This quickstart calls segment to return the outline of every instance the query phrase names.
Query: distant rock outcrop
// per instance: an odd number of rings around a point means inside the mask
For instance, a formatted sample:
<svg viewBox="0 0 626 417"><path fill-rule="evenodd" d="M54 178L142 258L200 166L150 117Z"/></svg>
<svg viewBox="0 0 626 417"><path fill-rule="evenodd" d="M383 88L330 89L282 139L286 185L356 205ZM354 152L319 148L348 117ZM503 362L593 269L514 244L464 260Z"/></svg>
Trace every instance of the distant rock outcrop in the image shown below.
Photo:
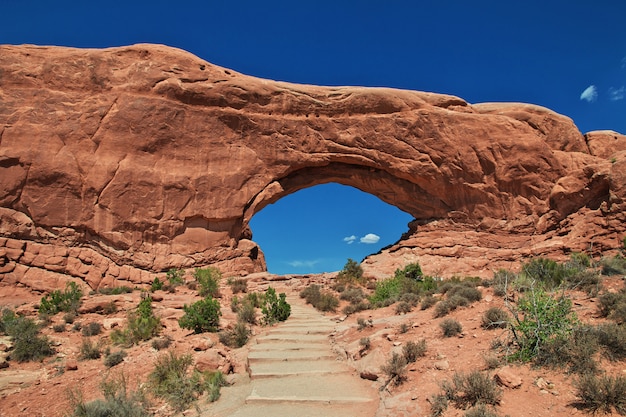
<svg viewBox="0 0 626 417"><path fill-rule="evenodd" d="M335 182L357 187L415 216L412 232L394 251L419 247L421 229L442 234L428 253L453 257L510 247L510 252L541 254L574 248L615 249L626 226L626 137L610 131L581 134L570 119L542 107L524 104L470 104L454 96L382 88L318 87L263 80L218 67L182 50L156 45L137 45L103 50L29 46L0 46L0 280L21 283L44 290L61 286L66 280L86 281L93 289L117 281L150 282L154 273L170 268L214 264L230 275L264 270L264 256L252 239L248 224L255 213L286 195L317 184Z"/></svg>

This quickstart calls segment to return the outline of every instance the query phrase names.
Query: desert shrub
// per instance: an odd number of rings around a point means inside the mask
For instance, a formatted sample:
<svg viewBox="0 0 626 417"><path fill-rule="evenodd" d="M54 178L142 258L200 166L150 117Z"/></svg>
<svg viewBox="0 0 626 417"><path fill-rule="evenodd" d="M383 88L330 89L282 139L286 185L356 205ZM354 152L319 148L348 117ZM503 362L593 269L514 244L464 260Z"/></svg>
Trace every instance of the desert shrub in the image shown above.
<svg viewBox="0 0 626 417"><path fill-rule="evenodd" d="M148 384L152 392L158 397L164 399L177 413L186 409L204 392L202 376L198 371L189 372L189 369L193 362L191 355L187 354L179 356L170 351L168 354L164 354L158 357L152 370L148 377Z"/></svg>
<svg viewBox="0 0 626 417"><path fill-rule="evenodd" d="M385 307L394 303L395 303L400 295L402 287L402 278L391 278L376 282L374 293L369 298L370 303L375 307Z"/></svg>
<svg viewBox="0 0 626 417"><path fill-rule="evenodd" d="M207 392L208 400L211 402L215 402L220 396L220 391L221 387L227 386L228 384L223 374L219 371L204 373L204 382L203 384Z"/></svg>
<svg viewBox="0 0 626 417"><path fill-rule="evenodd" d="M410 303L404 301L400 301L402 302L397 303L395 309L395 313L398 314L404 314L409 313L412 309L412 307Z"/></svg>
<svg viewBox="0 0 626 417"><path fill-rule="evenodd" d="M359 341L359 345L360 345L362 349L366 350L370 348L371 344L370 338L368 337L362 337Z"/></svg>
<svg viewBox="0 0 626 417"><path fill-rule="evenodd" d="M99 359L101 356L101 351L99 343L93 342L89 338L84 338L81 345L80 349L79 358L81 360L86 360Z"/></svg>
<svg viewBox="0 0 626 417"><path fill-rule="evenodd" d="M12 310L6 309L3 312L1 323L2 332L11 337L13 344L13 349L10 354L10 359L20 362L33 361L38 361L46 357L53 355L55 352L50 342L47 337L40 334L40 328L33 319L16 315Z"/></svg>
<svg viewBox="0 0 626 417"><path fill-rule="evenodd" d="M469 301L470 303L480 301L482 298L482 294L480 290L472 286L460 285L456 285L450 288L446 294L447 298L452 298L456 296L461 297Z"/></svg>
<svg viewBox="0 0 626 417"><path fill-rule="evenodd" d="M127 325L125 329L114 329L111 333L111 340L116 344L128 346L151 339L152 337L157 336L160 331L161 326L160 319L154 315L152 307L152 300L149 296L145 296L141 300L136 309L128 314Z"/></svg>
<svg viewBox="0 0 626 417"><path fill-rule="evenodd" d="M495 272L490 284L494 290L494 295L499 296L505 296L507 289L517 280L517 275L511 271L504 269L500 269Z"/></svg>
<svg viewBox="0 0 626 417"><path fill-rule="evenodd" d="M101 390L104 395L104 399L99 399L86 403L83 401L82 396L75 391L70 390L70 405L73 412L68 417L107 417L111 416L120 417L149 417L153 415L148 411L148 404L142 391L128 392L126 378L122 375L116 379L106 380L101 384Z"/></svg>
<svg viewBox="0 0 626 417"><path fill-rule="evenodd" d="M401 323L398 329L399 333L403 334L406 333L410 330L411 326L410 324L406 323Z"/></svg>
<svg viewBox="0 0 626 417"><path fill-rule="evenodd" d="M256 324L256 311L254 306L246 299L240 306L237 312L238 321L241 321L252 325Z"/></svg>
<svg viewBox="0 0 626 417"><path fill-rule="evenodd" d="M341 271L337 274L337 281L343 283L358 283L362 282L363 278L363 270L361 266L357 262L350 258L349 258Z"/></svg>
<svg viewBox="0 0 626 417"><path fill-rule="evenodd" d="M72 312L68 312L63 315L63 319L66 324L73 324L76 318L76 313Z"/></svg>
<svg viewBox="0 0 626 417"><path fill-rule="evenodd" d="M161 350L166 349L171 345L172 341L171 337L169 336L166 336L162 337L154 338L151 343L152 348L156 350Z"/></svg>
<svg viewBox="0 0 626 417"><path fill-rule="evenodd" d="M312 305L316 305L321 297L321 287L316 284L312 284L302 290L299 295L301 298L305 299L307 303Z"/></svg>
<svg viewBox="0 0 626 417"><path fill-rule="evenodd" d="M99 322L91 322L86 325L82 327L81 332L83 336L92 336L97 335L101 333L102 327Z"/></svg>
<svg viewBox="0 0 626 417"><path fill-rule="evenodd" d="M168 282L169 286L170 286L175 288L176 287L184 284L184 272L182 269L178 268L170 268L166 273L166 279Z"/></svg>
<svg viewBox="0 0 626 417"><path fill-rule="evenodd" d="M104 365L108 368L110 368L119 364L122 363L126 355L126 352L122 350L118 350L120 351L111 352L105 355L104 360Z"/></svg>
<svg viewBox="0 0 626 417"><path fill-rule="evenodd" d="M42 315L53 315L59 312L76 312L80 304L80 300L83 294L82 291L75 282L68 282L64 291L55 290L42 298L39 307L39 313Z"/></svg>
<svg viewBox="0 0 626 417"><path fill-rule="evenodd" d="M318 305L314 306L319 310L325 312L335 312L338 306L339 306L339 302L338 298L329 292L323 292L319 301Z"/></svg>
<svg viewBox="0 0 626 417"><path fill-rule="evenodd" d="M53 331L57 333L59 333L64 332L66 328L66 324L64 323L58 323L54 325L53 326Z"/></svg>
<svg viewBox="0 0 626 417"><path fill-rule="evenodd" d="M485 404L480 403L465 412L464 417L498 417L498 414L492 409L487 407Z"/></svg>
<svg viewBox="0 0 626 417"><path fill-rule="evenodd" d="M443 337L450 337L458 335L462 332L462 325L456 320L451 318L447 318L440 323L440 327L442 331Z"/></svg>
<svg viewBox="0 0 626 417"><path fill-rule="evenodd" d="M618 254L610 258L604 257L600 260L601 272L604 275L610 276L613 275L626 275L626 258L623 256Z"/></svg>
<svg viewBox="0 0 626 417"><path fill-rule="evenodd" d="M554 368L560 368L567 367L569 372L581 374L586 373L595 373L598 369L598 365L594 358L599 349L598 337L592 327L588 326L580 326L573 329L571 333L557 336L551 338L546 341L543 347L537 354L533 360L536 365Z"/></svg>
<svg viewBox="0 0 626 417"><path fill-rule="evenodd" d="M211 332L215 332L218 330L221 313L219 301L210 297L198 301L190 305L185 304L183 307L185 313L178 321L181 328L194 330L194 333Z"/></svg>
<svg viewBox="0 0 626 417"><path fill-rule="evenodd" d="M464 408L476 406L477 404L498 405L502 396L502 392L495 381L486 374L479 371L473 371L467 374L457 373L453 375L452 382L446 381L441 385L448 400L454 404L457 408Z"/></svg>
<svg viewBox="0 0 626 417"><path fill-rule="evenodd" d="M262 293L252 292L254 293L247 293L245 298L241 301L243 302L248 301L253 307L257 308L261 308L265 301L265 295Z"/></svg>
<svg viewBox="0 0 626 417"><path fill-rule="evenodd" d="M221 278L221 273L218 269L211 267L206 268L196 268L194 272L194 277L198 284L198 294L203 297L219 297L219 282Z"/></svg>
<svg viewBox="0 0 626 417"><path fill-rule="evenodd" d="M403 355L407 363L415 362L419 358L425 356L427 350L426 339L422 339L417 342L409 341L403 346Z"/></svg>
<svg viewBox="0 0 626 417"><path fill-rule="evenodd" d="M72 330L77 332L82 330L82 323L80 322L74 322L72 328Z"/></svg>
<svg viewBox="0 0 626 417"><path fill-rule="evenodd" d="M514 358L524 361L532 360L546 345L549 339L569 334L577 323L577 319L572 310L571 300L563 296L552 296L540 288L536 288L528 292L518 300L517 309L513 311L512 333L519 352L515 353Z"/></svg>
<svg viewBox="0 0 626 417"><path fill-rule="evenodd" d="M436 394L431 396L429 400L430 404L430 413L431 417L438 417L442 416L448 407L448 399L446 395L440 394Z"/></svg>
<svg viewBox="0 0 626 417"><path fill-rule="evenodd" d="M133 288L126 286L118 286L116 287L110 287L102 288L98 289L98 293L102 294L103 295L117 295L121 294L130 293L133 291Z"/></svg>
<svg viewBox="0 0 626 417"><path fill-rule="evenodd" d="M103 307L103 314L108 315L116 313L118 309L117 306L114 301L112 301L108 303Z"/></svg>
<svg viewBox="0 0 626 417"><path fill-rule="evenodd" d="M388 362L381 366L381 370L387 375L389 384L392 381L395 385L399 385L406 380L406 367L407 363L405 357L394 352Z"/></svg>
<svg viewBox="0 0 626 417"><path fill-rule="evenodd" d="M496 369L502 366L502 359L498 356L494 354L488 354L483 357L484 362L487 369Z"/></svg>
<svg viewBox="0 0 626 417"><path fill-rule="evenodd" d="M262 305L263 322L268 325L274 324L279 321L285 321L290 316L291 310L290 306L286 301L286 293L280 293L277 297L275 290L269 286L265 293L263 307Z"/></svg>
<svg viewBox="0 0 626 417"><path fill-rule="evenodd" d="M357 318L357 328L359 331L364 330L364 329L369 327L373 327L373 322L371 319L367 320L361 317Z"/></svg>
<svg viewBox="0 0 626 417"><path fill-rule="evenodd" d="M233 294L242 293L246 293L247 291L247 280L243 279L231 279L227 282L230 286L233 293Z"/></svg>
<svg viewBox="0 0 626 417"><path fill-rule="evenodd" d="M239 348L243 346L248 342L251 332L246 323L239 320L232 329L223 331L219 333L219 338L222 343L227 346L234 348Z"/></svg>
<svg viewBox="0 0 626 417"><path fill-rule="evenodd" d="M420 307L421 310L425 310L437 304L438 300L437 298L431 295L424 297L421 302Z"/></svg>
<svg viewBox="0 0 626 417"><path fill-rule="evenodd" d="M510 319L509 315L506 311L501 308L497 307L491 307L483 314L482 321L482 327L486 329L506 328L508 325Z"/></svg>
<svg viewBox="0 0 626 417"><path fill-rule="evenodd" d="M626 377L621 375L614 376L604 375L599 376L589 373L580 377L574 384L576 391L576 395L579 400L577 404L578 408L588 411L594 414L601 412L609 415L614 410L621 415L626 415Z"/></svg>
<svg viewBox="0 0 626 417"><path fill-rule="evenodd" d="M350 287L343 290L340 295L340 299L348 301L352 304L355 305L361 302L366 297L364 291L359 287Z"/></svg>
<svg viewBox="0 0 626 417"><path fill-rule="evenodd" d="M623 288L619 293L605 293L598 297L598 308L602 317L607 317L613 320L617 323L621 324L626 322L626 292Z"/></svg>
<svg viewBox="0 0 626 417"><path fill-rule="evenodd" d="M594 328L594 332L597 338L599 345L603 348L604 354L610 360L614 361L626 359L626 327L612 323L606 323L598 326Z"/></svg>
<svg viewBox="0 0 626 417"><path fill-rule="evenodd" d="M370 309L372 307L371 306L368 301L364 300L356 304L350 304L345 306L342 310L344 314L349 315L366 310Z"/></svg>

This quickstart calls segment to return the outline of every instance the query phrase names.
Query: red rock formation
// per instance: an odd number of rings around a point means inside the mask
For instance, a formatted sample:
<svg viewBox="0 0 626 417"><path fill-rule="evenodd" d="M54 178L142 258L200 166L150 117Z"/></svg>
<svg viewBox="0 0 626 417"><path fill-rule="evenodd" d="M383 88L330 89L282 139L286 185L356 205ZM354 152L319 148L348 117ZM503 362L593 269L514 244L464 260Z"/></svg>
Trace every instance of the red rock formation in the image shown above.
<svg viewBox="0 0 626 417"><path fill-rule="evenodd" d="M21 282L45 290L69 280L84 280L93 288L118 280L147 283L154 273L174 266L185 267L214 264L231 274L264 270L263 254L252 240L248 222L264 206L300 189L331 181L354 186L412 214L420 224L446 228L478 231L489 236L523 235L521 247L541 253L537 244L555 238L585 246L601 237L600 249L615 245L624 229L624 199L626 195L626 137L610 131L582 135L570 119L541 107L524 104L470 104L454 96L379 88L305 86L253 78L211 64L183 51L154 44L98 50L27 46L0 46L0 272L3 282ZM590 233L576 231L579 218L592 225ZM490 248L498 240L475 244L480 248Z"/></svg>

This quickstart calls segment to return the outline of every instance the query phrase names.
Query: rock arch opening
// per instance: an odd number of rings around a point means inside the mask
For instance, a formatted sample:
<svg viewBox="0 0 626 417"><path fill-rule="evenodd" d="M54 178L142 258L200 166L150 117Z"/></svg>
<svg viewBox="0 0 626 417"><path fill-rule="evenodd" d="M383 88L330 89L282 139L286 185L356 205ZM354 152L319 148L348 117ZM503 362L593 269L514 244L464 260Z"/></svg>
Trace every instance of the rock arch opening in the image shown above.
<svg viewBox="0 0 626 417"><path fill-rule="evenodd" d="M250 221L250 226L254 240L264 252L268 272L279 274L298 274L328 272L340 270L349 257L358 261L388 245L395 243L408 228L408 223L413 219L411 215L369 193L333 181L327 183L306 187L283 197L258 212Z"/></svg>

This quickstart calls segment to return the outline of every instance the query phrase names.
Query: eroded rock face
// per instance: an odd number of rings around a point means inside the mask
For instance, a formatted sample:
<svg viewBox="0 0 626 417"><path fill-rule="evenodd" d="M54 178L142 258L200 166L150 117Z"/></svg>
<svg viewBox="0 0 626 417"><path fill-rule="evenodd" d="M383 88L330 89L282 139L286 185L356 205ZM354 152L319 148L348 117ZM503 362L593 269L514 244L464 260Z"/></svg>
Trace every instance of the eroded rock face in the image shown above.
<svg viewBox="0 0 626 417"><path fill-rule="evenodd" d="M0 46L0 275L5 282L20 282L44 290L68 280L82 281L94 288L117 281L150 282L154 273L169 268L214 264L230 275L265 270L264 256L253 240L247 222L264 206L300 189L330 181L356 187L414 215L418 224L431 224L435 220L460 227L529 236L550 238L549 233L575 230L567 222L579 218L599 224L599 231L578 238L583 246L601 235L605 246L616 242L623 230L626 189L626 137L614 132L596 132L583 136L570 119L541 107L524 104L470 104L454 96L379 88L305 86L258 79L216 66L181 50L152 44L100 50L26 46Z"/></svg>

